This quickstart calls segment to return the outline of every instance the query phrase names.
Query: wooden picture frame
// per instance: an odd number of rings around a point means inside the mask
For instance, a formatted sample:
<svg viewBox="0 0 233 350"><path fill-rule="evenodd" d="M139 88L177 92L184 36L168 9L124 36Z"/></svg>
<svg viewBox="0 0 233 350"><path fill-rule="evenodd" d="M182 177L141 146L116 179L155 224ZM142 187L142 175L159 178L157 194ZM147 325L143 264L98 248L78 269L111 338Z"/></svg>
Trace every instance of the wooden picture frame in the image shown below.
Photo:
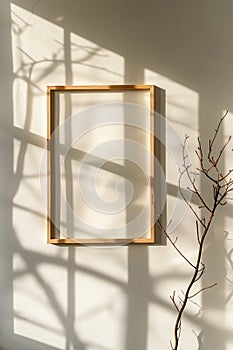
<svg viewBox="0 0 233 350"><path fill-rule="evenodd" d="M85 238L73 237L68 233L63 235L60 228L54 224L53 215L54 209L59 201L59 197L54 189L55 183L60 180L55 179L56 175L54 156L54 150L58 146L55 140L52 141L51 137L54 133L55 129L59 126L59 117L57 117L59 106L59 96L80 96L83 94L90 94L90 97L98 94L109 94L113 97L113 94L124 94L130 91L135 97L135 93L146 93L149 97L149 105L147 106L150 111L150 126L151 132L149 136L149 152L161 161L161 145L160 141L156 140L154 136L154 129L155 125L154 118L154 112L164 113L164 90L152 85L103 85L99 86L47 86L47 128L48 150L47 167L48 165L47 190L47 243L54 244L71 245L69 244L78 245L118 245L131 243L136 244L158 244L156 223L150 226L150 232L145 236L132 239L113 237L108 238L104 237ZM152 224L154 221L154 204L155 190L154 179L154 157L151 157L150 164L150 219ZM69 105L73 104L69 97Z"/></svg>

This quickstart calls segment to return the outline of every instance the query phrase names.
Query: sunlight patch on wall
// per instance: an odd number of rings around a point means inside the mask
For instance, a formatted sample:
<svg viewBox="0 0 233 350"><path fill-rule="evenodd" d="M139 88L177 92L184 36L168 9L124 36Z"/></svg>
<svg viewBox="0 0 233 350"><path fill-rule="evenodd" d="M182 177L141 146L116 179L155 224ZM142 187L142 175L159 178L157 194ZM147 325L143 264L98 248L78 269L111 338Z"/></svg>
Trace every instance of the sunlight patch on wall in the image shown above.
<svg viewBox="0 0 233 350"><path fill-rule="evenodd" d="M222 143L226 143L229 137L233 138L232 137L233 133L233 122L232 124L233 116L233 112L231 111L229 111L223 110L221 114L220 116L219 114L219 119L220 121L220 117L226 114L227 111L227 115L224 121L223 122L223 138ZM232 154L233 144L233 140L231 139L230 143L226 149L224 153L224 168L226 168L222 171L230 170L228 169L232 168ZM232 201L228 204L232 205Z"/></svg>
<svg viewBox="0 0 233 350"><path fill-rule="evenodd" d="M106 302L92 291L96 289L96 282L92 287L90 297L92 307L99 305L104 308L101 312L103 323L109 330L100 336L96 333L96 328L99 324L99 319L93 315L89 318L84 320L80 314L80 304L76 307L76 292L82 290L82 310L84 314L91 310L86 297L86 279L94 281L92 275L81 281L81 290L80 285L73 290L70 284L73 277L69 276L72 263L68 258L68 250L46 245L46 217L41 198L39 176L42 156L47 138L47 129L46 85L57 85L120 84L124 82L124 60L121 56L104 49L76 34L68 32L61 26L48 21L11 3L13 72L14 76L13 89L13 122L12 132L14 139L14 157L15 195L13 201L13 222L15 237L15 245L17 252L13 257L14 280L13 285L13 306L14 318L13 329L15 334L38 341L41 345L45 344L50 345L59 349L63 349L69 336L73 332L70 348L79 341L78 337L79 325L74 329L74 316L79 320L75 324L82 324L81 334L88 339L90 327L94 338L99 337L96 344L89 344L89 348L102 348L104 343L111 347L113 335L116 342L121 342L119 335L121 327L121 323L117 317L123 317L125 304L123 293L120 310L117 306L110 310L109 306L112 302L111 295L118 292L118 288L110 282L98 287L105 292ZM104 271L101 263L98 267L95 261L93 265L96 276ZM115 271L124 280L122 273L117 260ZM85 256L86 262L94 252L92 252ZM106 276L113 276L113 271L107 271ZM119 261L127 259L120 256ZM88 274L84 268L84 276ZM73 309L69 308L72 303Z"/></svg>
<svg viewBox="0 0 233 350"><path fill-rule="evenodd" d="M46 100L45 96L46 90L46 85L49 83L64 84L64 58L63 29L13 4L11 5L12 27L12 44L13 66L14 77L13 92L14 118L14 125L25 130L45 135L46 119Z"/></svg>
<svg viewBox="0 0 233 350"><path fill-rule="evenodd" d="M225 218L225 232L221 234L223 234L225 239L224 242L224 249L226 258L225 271L225 291L224 295L225 313L225 327L229 328L228 330L229 334L232 334L232 330L230 328L233 322L233 315L232 311L233 305L233 285L232 268L233 264L232 253L232 243L233 239L232 224L232 202L229 202L228 205L229 209L228 214ZM226 350L230 350L232 346L232 339L227 339Z"/></svg>
<svg viewBox="0 0 233 350"><path fill-rule="evenodd" d="M124 349L125 332L127 301L126 291L128 287L127 250L123 249L95 249L86 247L77 252L75 260L77 268L75 275L75 283L74 324L74 332L85 345L88 350L110 349L115 350ZM77 345L73 342L72 350L78 349Z"/></svg>
<svg viewBox="0 0 233 350"><path fill-rule="evenodd" d="M196 162L194 149L197 147L197 139L199 131L199 94L195 91L188 88L156 72L154 72L145 68L144 73L145 84L154 84L166 90L166 117L171 126L180 136L180 145L177 145L177 149L180 150L180 156L182 153L182 148L181 146L186 134L190 136L188 143L187 149L189 152L189 157L193 165ZM166 151L166 178L168 186L167 189L168 199L167 204L168 214L168 218L171 216L177 200L178 186L179 170L173 160L173 155Z"/></svg>
<svg viewBox="0 0 233 350"><path fill-rule="evenodd" d="M45 136L46 130L46 85L75 85L106 84L122 84L124 81L124 58L117 54L105 49L86 39L74 33L68 33L60 26L45 20L13 4L11 5L12 15L12 48L14 77L13 92L14 118L14 125Z"/></svg>
<svg viewBox="0 0 233 350"><path fill-rule="evenodd" d="M145 83L150 84L154 84L166 90L166 103L167 111L166 115L169 120L177 125L184 126L185 130L189 129L195 132L198 130L198 123L199 101L199 94L195 91L180 84L158 73L145 69L144 74L145 79Z"/></svg>
<svg viewBox="0 0 233 350"><path fill-rule="evenodd" d="M104 290L102 281L92 280L87 276L82 281L78 295L79 297L77 301L79 309L78 316L75 321L75 330L83 340L87 346L87 349L95 350L100 349L120 349L124 347L123 343L124 337L122 325L127 324L127 319L125 319L125 311L127 308L125 294L116 290L115 286L108 283L104 284L106 288ZM102 293L97 296L93 297L93 284L96 291L102 289Z"/></svg>
<svg viewBox="0 0 233 350"><path fill-rule="evenodd" d="M100 84L98 85L107 84L120 84L124 83L124 58L117 54L99 46L92 42L79 36L75 33L71 33L70 40L71 38L71 59L73 78L73 83L77 85Z"/></svg>
<svg viewBox="0 0 233 350"><path fill-rule="evenodd" d="M46 344L62 349L64 348L64 333L65 311L64 309L63 311L64 301L67 297L64 293L59 300L55 289L60 287L61 280L54 280L54 270L58 270L58 266L46 266L47 276L46 280L41 272L43 264L40 268L32 264L28 265L28 262L23 253L22 254L16 253L14 256L14 268L15 272L14 293L13 305L14 307L14 331L15 333L40 342ZM64 271L60 269L60 273L64 275ZM53 282L51 282L51 278L53 275ZM48 276L50 276L50 283L48 277Z"/></svg>
<svg viewBox="0 0 233 350"><path fill-rule="evenodd" d="M224 324L227 334L232 334L231 326L233 321L233 315L232 311L233 303L233 284L232 269L233 265L232 244L233 239L232 224L232 211L233 207L232 194L228 196L228 204L224 207L225 211L224 224L224 228L219 226L219 230L221 234L221 239L225 238L224 239L224 244L225 266L225 289L224 294L225 316L225 324ZM222 142L226 144L228 137L233 135L233 126L232 122L233 118L233 112L228 110L228 114L226 118L223 123L223 138ZM232 155L233 141L230 142L228 149L227 147L224 153L224 164L223 164L225 172L232 168ZM226 350L230 350L232 347L232 339L226 336ZM222 115L226 114L226 110L222 110Z"/></svg>

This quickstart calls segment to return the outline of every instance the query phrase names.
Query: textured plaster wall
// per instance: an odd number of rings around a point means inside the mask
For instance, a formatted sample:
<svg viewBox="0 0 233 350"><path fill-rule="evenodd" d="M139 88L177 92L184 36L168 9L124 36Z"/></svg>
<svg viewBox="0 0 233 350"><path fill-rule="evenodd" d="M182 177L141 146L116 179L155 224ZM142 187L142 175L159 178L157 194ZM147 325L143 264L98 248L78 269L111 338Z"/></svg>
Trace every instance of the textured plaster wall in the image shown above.
<svg viewBox="0 0 233 350"><path fill-rule="evenodd" d="M43 350L47 349L82 350L135 350L170 349L175 312L169 298L174 289L178 291L184 288L190 276L190 270L169 245L157 247L135 246L106 249L56 247L46 244L46 216L41 198L39 176L42 156L46 142L46 85L73 84L142 84L147 83L157 85L167 90L167 118L182 137L186 134L190 135L190 152L198 134L206 141L224 110L233 111L233 3L228 0L187 1L155 0L151 1L111 0L86 1L42 0L36 1L2 0L0 19L1 70L0 155L0 231L0 349L5 350ZM205 249L205 258L208 268L203 280L203 286L217 282L217 287L197 297L196 303L189 306L184 319L181 349L198 350L233 350L232 308L233 278L231 251L233 242L232 223L232 207L230 203L216 219ZM194 221L188 212L174 233L190 258L195 258ZM167 166L168 214L172 214L177 192L177 171L168 153ZM232 120L230 116L218 141L222 144L226 136L232 133ZM231 157L225 157L226 168L232 161Z"/></svg>

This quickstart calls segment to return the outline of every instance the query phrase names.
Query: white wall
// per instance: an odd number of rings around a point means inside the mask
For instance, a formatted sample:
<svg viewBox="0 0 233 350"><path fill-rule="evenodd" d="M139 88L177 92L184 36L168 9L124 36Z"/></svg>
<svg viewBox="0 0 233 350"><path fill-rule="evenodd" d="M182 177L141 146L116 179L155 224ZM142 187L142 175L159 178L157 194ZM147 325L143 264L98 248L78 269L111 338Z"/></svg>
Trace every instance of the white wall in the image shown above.
<svg viewBox="0 0 233 350"><path fill-rule="evenodd" d="M233 3L227 0L187 1L154 0L136 1L111 0L85 1L44 0L38 1L20 0L9 1L1 0L1 95L1 131L0 143L1 174L0 191L1 195L0 214L1 235L0 256L0 348L4 350L22 349L111 350L133 350L170 349L169 343L175 318L175 311L169 299L174 289L178 291L185 288L191 272L170 245L157 247L135 246L106 249L56 247L46 244L46 218L41 198L39 178L41 159L46 142L46 85L73 84L89 84L148 83L160 86L167 90L167 117L183 138L185 132L191 136L190 147L191 152L198 134L206 141L225 109L233 110L233 41ZM184 319L181 349L233 350L232 308L233 282L231 253L233 236L231 215L232 209L230 203L217 217L205 250L205 260L208 266L202 285L217 282L218 286L202 294L188 308ZM195 258L194 221L188 212L174 234L180 236L179 242L191 258ZM177 172L168 155L167 173L168 189L168 213L172 212L177 190ZM232 124L230 120L224 124L224 132L220 134L220 145L226 136L232 132ZM232 161L229 156L226 161L229 166Z"/></svg>

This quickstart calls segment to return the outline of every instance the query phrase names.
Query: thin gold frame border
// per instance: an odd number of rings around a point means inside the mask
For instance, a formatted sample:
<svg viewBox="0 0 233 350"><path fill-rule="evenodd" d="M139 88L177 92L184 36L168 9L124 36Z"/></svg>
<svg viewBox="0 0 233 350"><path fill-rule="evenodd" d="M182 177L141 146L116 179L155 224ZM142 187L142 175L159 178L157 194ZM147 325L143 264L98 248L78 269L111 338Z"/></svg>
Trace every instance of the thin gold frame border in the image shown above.
<svg viewBox="0 0 233 350"><path fill-rule="evenodd" d="M105 245L135 244L156 244L156 232L157 224L151 225L149 238L142 237L134 240L120 239L83 239L61 238L53 238L54 230L54 225L50 219L52 207L52 195L51 191L52 187L51 166L51 150L49 144L55 125L54 126L55 106L55 92L89 92L107 91L112 92L137 91L148 91L150 94L150 130L153 130L150 134L150 153L158 156L160 153L158 149L160 145L154 137L154 112L162 113L163 111L162 94L163 90L153 85L111 85L71 86L67 86L47 86L47 141L48 145L47 149L48 153L47 162L47 208L48 212L47 219L47 244L66 245L80 245L97 244ZM151 189L150 193L151 201L151 223L154 223L154 198L155 194L154 181L154 161L152 156L150 165L151 173Z"/></svg>

